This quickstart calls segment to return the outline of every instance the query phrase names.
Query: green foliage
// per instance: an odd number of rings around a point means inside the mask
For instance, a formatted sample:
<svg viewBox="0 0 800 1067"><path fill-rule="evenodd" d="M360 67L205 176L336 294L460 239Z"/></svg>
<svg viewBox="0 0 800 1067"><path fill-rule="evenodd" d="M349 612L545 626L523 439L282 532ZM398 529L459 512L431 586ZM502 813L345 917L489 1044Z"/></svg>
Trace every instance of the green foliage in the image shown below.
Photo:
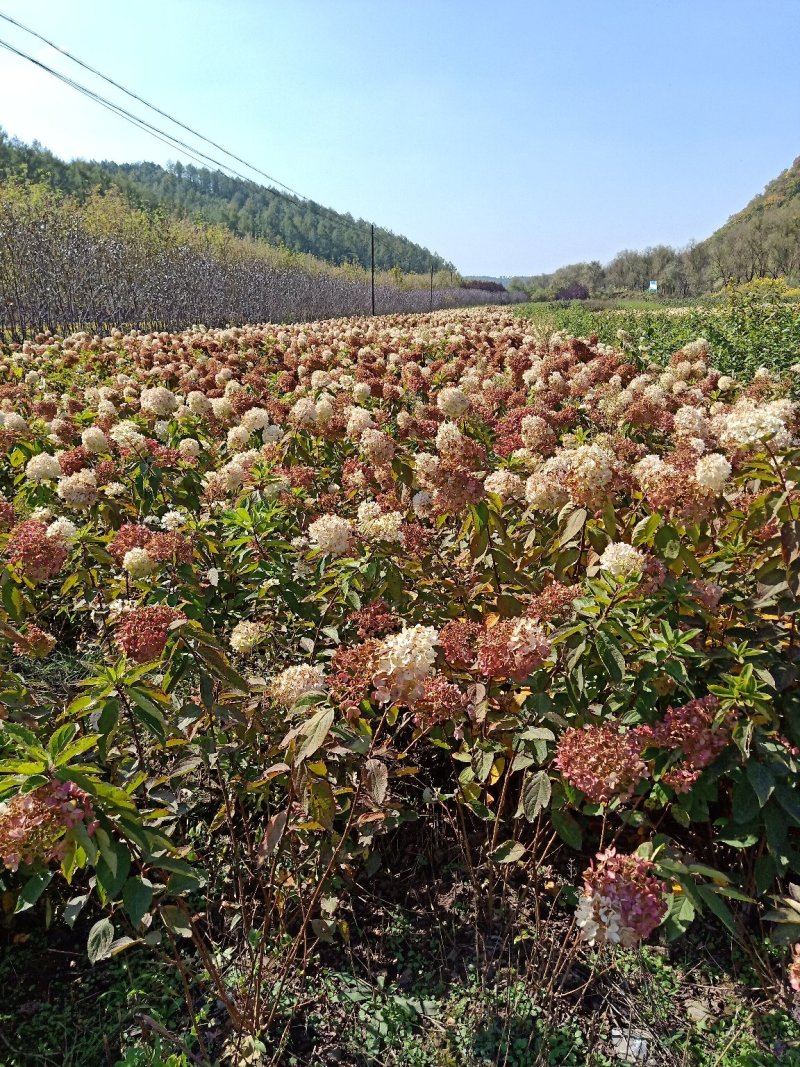
<svg viewBox="0 0 800 1067"><path fill-rule="evenodd" d="M540 329L562 332L581 337L597 336L604 343L616 346L620 344L644 361L665 359L699 337L707 339L713 363L725 373L746 379L763 365L778 374L787 373L800 359L800 304L788 298L786 286L773 282L766 286L730 287L718 302L682 307L653 307L649 309L631 309L624 305L608 310L591 310L578 303L561 306L550 304L533 304L519 310Z"/></svg>
<svg viewBox="0 0 800 1067"><path fill-rule="evenodd" d="M45 184L83 203L98 192L118 191L133 209L143 209L163 223L168 218L214 227L239 237L252 239L338 265L355 264L367 269L370 265L370 224L316 204L221 172L175 162L167 168L151 163L119 163L78 160L66 163L36 143L27 145L0 132L0 182L9 178ZM412 241L377 226L375 233L376 268L381 271L393 269L406 274L427 274L432 264L435 270L453 272L453 265Z"/></svg>

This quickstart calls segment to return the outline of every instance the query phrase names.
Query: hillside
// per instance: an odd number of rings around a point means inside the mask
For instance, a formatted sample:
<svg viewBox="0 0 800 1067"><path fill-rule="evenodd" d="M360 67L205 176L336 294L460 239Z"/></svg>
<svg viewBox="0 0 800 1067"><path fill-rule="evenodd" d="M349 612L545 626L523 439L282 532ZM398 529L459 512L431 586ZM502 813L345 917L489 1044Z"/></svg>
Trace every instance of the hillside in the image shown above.
<svg viewBox="0 0 800 1067"><path fill-rule="evenodd" d="M656 279L660 295L683 297L700 296L718 289L730 282L748 282L759 277L783 277L795 284L800 284L800 157L741 210L708 237L683 249L676 249L665 245L647 248L642 251L622 250L605 266L597 261L570 264L552 273L514 279L510 288L525 291L533 299L552 299L561 294L568 298L579 287L589 296L613 296L646 291L651 279Z"/></svg>
<svg viewBox="0 0 800 1067"><path fill-rule="evenodd" d="M166 167L151 163L119 164L108 161L63 161L35 142L30 145L8 137L0 128L0 180L11 177L50 184L54 189L84 199L94 191L118 187L133 206L159 209L176 218L223 226L236 236L258 238L296 252L308 253L333 264L356 263L366 268L370 264L369 224L315 203L280 193L253 182L228 176L224 172L176 163ZM432 263L435 270L455 270L452 264L426 248L388 230L375 227L375 265L380 271L396 268L405 273L428 273Z"/></svg>
<svg viewBox="0 0 800 1067"><path fill-rule="evenodd" d="M765 187L764 192L756 196L739 212L733 215L710 239L733 230L738 226L759 219L773 219L788 207L795 207L800 214L800 203L792 205L792 201L800 201L800 156L791 165Z"/></svg>

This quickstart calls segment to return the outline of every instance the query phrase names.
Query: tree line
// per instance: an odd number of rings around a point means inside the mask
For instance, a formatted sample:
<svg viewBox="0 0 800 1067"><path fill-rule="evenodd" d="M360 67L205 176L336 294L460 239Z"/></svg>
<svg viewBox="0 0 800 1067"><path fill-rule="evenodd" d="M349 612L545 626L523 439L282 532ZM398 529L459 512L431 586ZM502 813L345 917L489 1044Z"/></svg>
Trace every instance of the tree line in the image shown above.
<svg viewBox="0 0 800 1067"><path fill-rule="evenodd" d="M18 341L45 330L107 332L115 328L178 330L199 322L208 327L264 322L291 322L369 314L371 306L371 275L358 265L333 266L310 256L234 235L223 226L202 226L133 206L116 187L79 199L42 184L10 181L0 184L0 337ZM497 303L522 299L519 294L491 294L449 283L449 271L431 275L402 275L390 270L376 275L375 308L377 313L416 312L490 302Z"/></svg>
<svg viewBox="0 0 800 1067"><path fill-rule="evenodd" d="M760 278L784 278L796 282L800 281L800 162L800 157L740 212L706 240L692 243L681 249L660 245L639 251L622 250L605 266L598 261L573 263L553 272L512 279L509 288L536 300L573 299L598 296L647 292L651 280L656 280L660 294L676 297L702 296L732 283L742 284Z"/></svg>
<svg viewBox="0 0 800 1067"><path fill-rule="evenodd" d="M305 253L337 265L351 263L369 268L371 260L371 239L369 223L249 181L232 177L220 171L175 162L165 167L149 162L119 164L107 161L63 161L37 143L27 144L0 131L0 180L11 178L45 184L82 202L96 191L106 192L116 186L134 207L155 210L203 225L220 225L236 236L259 239L298 253ZM403 273L428 273L431 268L456 273L453 264L420 245L381 227L375 227L375 263L378 270L394 269Z"/></svg>

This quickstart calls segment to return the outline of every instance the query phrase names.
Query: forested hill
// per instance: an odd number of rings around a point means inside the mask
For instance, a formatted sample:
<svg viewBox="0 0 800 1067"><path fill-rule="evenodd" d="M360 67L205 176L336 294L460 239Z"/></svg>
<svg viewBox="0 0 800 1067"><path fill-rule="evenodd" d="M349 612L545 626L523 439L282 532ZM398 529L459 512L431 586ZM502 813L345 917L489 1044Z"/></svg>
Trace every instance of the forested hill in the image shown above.
<svg viewBox="0 0 800 1067"><path fill-rule="evenodd" d="M177 217L225 226L239 236L254 237L337 264L353 262L370 266L370 239L368 223L357 224L353 217L277 192L253 182L227 176L224 172L177 163L166 168L150 162L127 164L78 160L66 163L35 142L31 146L10 138L0 129L0 180L11 177L48 183L63 192L82 198L95 190L118 186L135 206L162 210ZM397 268L405 273L426 273L433 263L435 270L454 270L453 265L426 248L388 230L375 227L375 266L382 271Z"/></svg>
<svg viewBox="0 0 800 1067"><path fill-rule="evenodd" d="M567 299L641 292L647 290L651 279L656 279L660 293L670 296L698 296L715 290L729 282L747 282L760 277L783 277L800 286L800 157L745 206L705 240L680 249L662 245L638 251L624 250L604 265L597 261L570 264L548 274L514 279L510 287L527 292L533 299Z"/></svg>
<svg viewBox="0 0 800 1067"><path fill-rule="evenodd" d="M738 231L746 231L752 227L782 233L787 237L793 236L796 241L800 230L800 156L791 165L765 187L764 192L755 196L741 211L735 214L712 236L711 240L730 236Z"/></svg>

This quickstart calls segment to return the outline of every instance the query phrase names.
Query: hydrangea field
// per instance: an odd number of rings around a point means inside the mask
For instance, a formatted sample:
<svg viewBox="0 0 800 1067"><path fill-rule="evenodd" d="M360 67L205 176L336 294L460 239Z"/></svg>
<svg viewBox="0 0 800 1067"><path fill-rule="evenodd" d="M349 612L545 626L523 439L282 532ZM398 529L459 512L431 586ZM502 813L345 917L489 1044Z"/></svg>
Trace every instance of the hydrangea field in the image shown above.
<svg viewBox="0 0 800 1067"><path fill-rule="evenodd" d="M405 855L433 835L471 888L474 911L489 926L506 910L521 950L537 951L540 924L557 924L559 948L542 965L548 980L642 943L673 943L697 923L719 926L766 968L755 935L772 928L784 936L777 971L787 995L800 987L800 909L790 891L800 872L798 668L800 571L800 419L787 382L765 367L741 379L715 370L707 342L695 339L661 362L590 339L542 335L505 309L164 333L45 335L0 347L0 688L0 885L11 921L72 927L93 962L144 951L175 962L201 1063L217 1055L197 1013L210 995L224 1017L220 1040L251 1049L273 1032L293 969L362 936L356 918Z"/></svg>

